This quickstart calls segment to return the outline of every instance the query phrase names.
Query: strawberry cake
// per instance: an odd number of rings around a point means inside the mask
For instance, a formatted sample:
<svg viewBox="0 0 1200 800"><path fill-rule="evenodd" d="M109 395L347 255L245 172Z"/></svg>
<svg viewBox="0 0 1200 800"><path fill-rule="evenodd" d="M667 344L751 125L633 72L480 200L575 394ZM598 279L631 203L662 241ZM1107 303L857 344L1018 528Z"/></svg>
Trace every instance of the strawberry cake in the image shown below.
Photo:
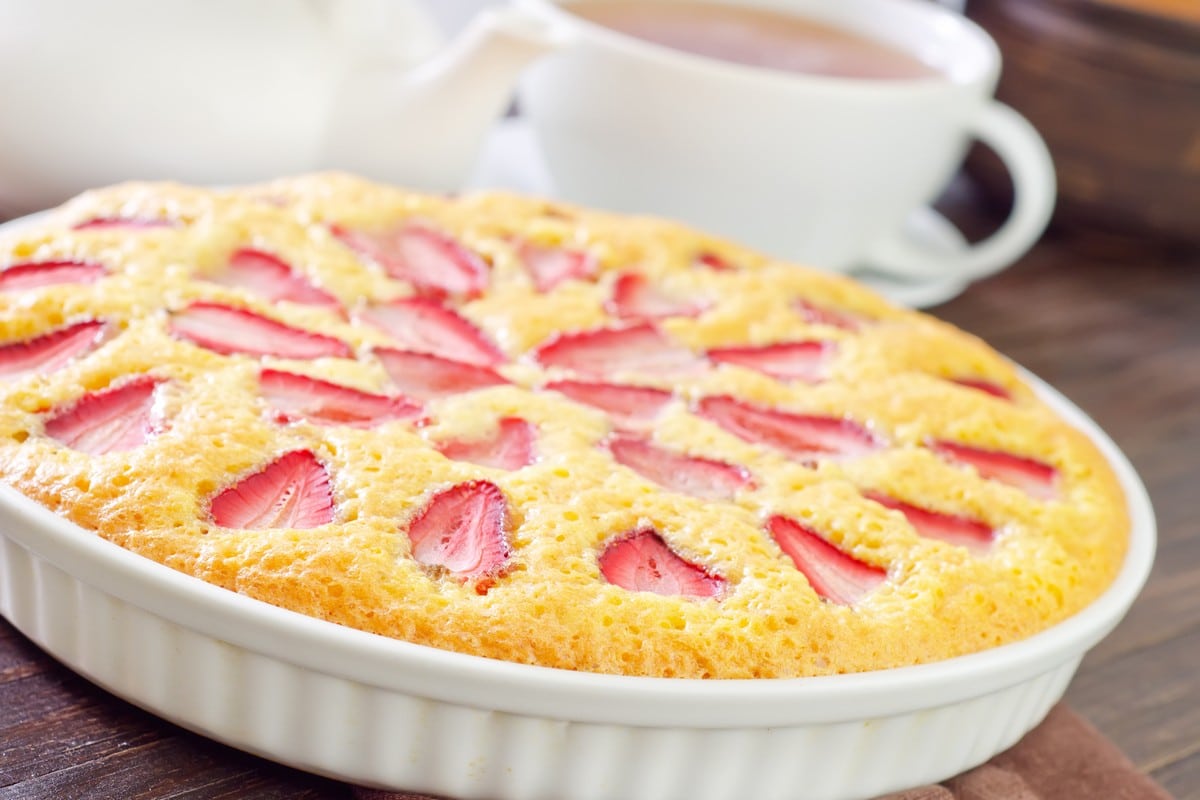
<svg viewBox="0 0 1200 800"><path fill-rule="evenodd" d="M424 645L521 663L626 675L721 678L790 677L884 669L953 657L1026 637L1075 613L1105 590L1122 562L1130 527L1121 490L1099 451L1038 399L1009 362L969 335L921 314L893 307L854 282L788 265L665 221L608 215L495 192L454 198L425 196L340 175L316 175L229 192L133 183L87 194L0 240L0 478L86 530L191 576L303 614Z"/></svg>

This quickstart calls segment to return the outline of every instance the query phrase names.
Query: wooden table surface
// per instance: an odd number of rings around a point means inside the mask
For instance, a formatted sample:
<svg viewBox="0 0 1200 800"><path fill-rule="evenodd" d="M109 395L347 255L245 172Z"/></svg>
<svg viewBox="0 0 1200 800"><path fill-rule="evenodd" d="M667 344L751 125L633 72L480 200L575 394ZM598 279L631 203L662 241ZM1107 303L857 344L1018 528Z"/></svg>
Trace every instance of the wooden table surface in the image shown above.
<svg viewBox="0 0 1200 800"><path fill-rule="evenodd" d="M934 313L980 336L1063 391L1101 424L1130 457L1150 489L1160 524L1160 553L1148 586L1124 623L1087 657L1068 693L1068 701L1180 800L1200 800L1200 501L1200 254L1153 243L1111 239L1096 232L1050 235L1010 271L973 287ZM349 787L271 764L183 731L104 693L60 666L0 619L0 798L128 800L164 798L263 800L267 798L350 798Z"/></svg>

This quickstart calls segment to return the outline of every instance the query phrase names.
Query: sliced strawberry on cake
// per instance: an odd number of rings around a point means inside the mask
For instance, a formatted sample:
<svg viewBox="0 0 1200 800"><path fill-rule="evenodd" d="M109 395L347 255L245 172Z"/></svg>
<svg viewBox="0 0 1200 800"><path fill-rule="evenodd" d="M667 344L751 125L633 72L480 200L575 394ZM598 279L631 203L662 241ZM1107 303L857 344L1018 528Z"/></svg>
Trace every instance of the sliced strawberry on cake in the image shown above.
<svg viewBox="0 0 1200 800"><path fill-rule="evenodd" d="M739 268L727 259L714 251L705 250L697 253L693 260L693 265L699 267L705 268L717 272L732 272Z"/></svg>
<svg viewBox="0 0 1200 800"><path fill-rule="evenodd" d="M536 459L536 427L527 421L516 417L506 417L499 420L494 431L490 434L481 438L469 439L452 439L437 444L437 449L444 455L453 460L470 462L483 466L514 471L530 464Z"/></svg>
<svg viewBox="0 0 1200 800"><path fill-rule="evenodd" d="M494 577L504 569L511 555L508 533L510 518L507 501L501 489L493 483L483 480L475 480L455 485L436 493L413 517L407 529L413 557L417 562L429 567L440 568L461 579L474 579ZM488 584L477 584L477 590L486 591Z"/></svg>
<svg viewBox="0 0 1200 800"><path fill-rule="evenodd" d="M1001 399L1011 401L1013 400L1011 393L1004 387L996 383L982 379L976 378L951 378L951 382L967 388L970 388L988 394Z"/></svg>
<svg viewBox="0 0 1200 800"><path fill-rule="evenodd" d="M73 359L88 353L103 341L110 327L102 321L93 320L73 324L32 338L0 345L0 378L12 378L34 373L48 374L64 366Z"/></svg>
<svg viewBox="0 0 1200 800"><path fill-rule="evenodd" d="M619 276L614 285L611 297L606 304L606 311L622 319L632 321L644 321L672 317L697 317L712 305L704 298L673 295L651 282L643 275L633 272L626 272Z"/></svg>
<svg viewBox="0 0 1200 800"><path fill-rule="evenodd" d="M370 393L342 385L290 372L272 369L262 369L259 376L260 393L274 411L276 421L286 423L302 420L324 425L342 425L360 428L368 428L393 420L413 420L421 417L423 409L420 403L401 395L386 395Z"/></svg>
<svg viewBox="0 0 1200 800"><path fill-rule="evenodd" d="M351 230L338 226L331 228L334 235L351 249L378 264L390 277L407 282L422 293L475 297L481 294L488 284L490 268L486 261L451 236L421 223L409 223L393 228L373 231Z"/></svg>
<svg viewBox="0 0 1200 800"><path fill-rule="evenodd" d="M232 254L224 271L206 279L212 282L233 288L242 289L268 302L285 301L340 310L342 305L334 296L313 284L311 280L290 266L275 254L253 248L241 248Z"/></svg>
<svg viewBox="0 0 1200 800"><path fill-rule="evenodd" d="M53 285L68 284L90 284L105 276L106 270L101 264L71 260L52 260L50 261L25 262L12 265L0 272L0 292L21 291Z"/></svg>
<svg viewBox="0 0 1200 800"><path fill-rule="evenodd" d="M209 508L211 518L219 526L226 528L262 530L267 529L309 529L332 522L334 514L334 500L330 475L327 469L310 450L295 450L282 455L262 469L243 478L214 497Z"/></svg>
<svg viewBox="0 0 1200 800"><path fill-rule="evenodd" d="M930 443L930 447L941 456L952 463L973 467L982 478L998 481L1015 487L1040 500L1052 500L1058 497L1059 472L1056 468L1043 462L1003 451L977 448L946 440L937 440Z"/></svg>
<svg viewBox="0 0 1200 800"><path fill-rule="evenodd" d="M640 427L650 422L672 401L673 395L665 390L649 387L568 380L548 382L543 388L561 393L572 400L606 412L619 426Z"/></svg>
<svg viewBox="0 0 1200 800"><path fill-rule="evenodd" d="M809 414L801 414L753 405L729 396L713 396L702 399L697 406L697 413L735 436L748 442L772 447L803 463L829 458L845 458L865 455L880 448L882 444L871 432L857 422L846 418Z"/></svg>
<svg viewBox="0 0 1200 800"><path fill-rule="evenodd" d="M168 219L144 217L103 216L91 218L73 225L73 229L78 231L95 230L127 230L132 231L174 228L179 226L178 222Z"/></svg>
<svg viewBox="0 0 1200 800"><path fill-rule="evenodd" d="M818 383L827 377L828 366L837 346L831 342L814 340L783 342L762 346L733 346L710 349L707 353L708 359L719 364L731 364L754 370L781 380L798 380L809 383Z"/></svg>
<svg viewBox="0 0 1200 800"><path fill-rule="evenodd" d="M241 354L260 357L271 356L288 359L312 359L324 357L350 358L354 353L346 343L333 337L290 326L247 310L217 303L200 301L195 302L171 316L170 329L172 333L197 345L224 355Z"/></svg>
<svg viewBox="0 0 1200 800"><path fill-rule="evenodd" d="M672 341L651 323L628 325L557 334L537 348L532 355L544 367L557 367L590 377L602 377L624 373L643 373L653 375L676 375L693 373L703 368L703 362L687 348Z"/></svg>
<svg viewBox="0 0 1200 800"><path fill-rule="evenodd" d="M807 323L815 325L824 325L852 332L858 331L866 321L861 316L845 310L815 303L806 299L797 299L793 304L794 309Z"/></svg>
<svg viewBox="0 0 1200 800"><path fill-rule="evenodd" d="M617 462L633 470L650 481L670 490L709 500L732 500L738 490L753 488L753 481L747 469L718 460L692 456L666 448L646 438L628 433L616 433L607 440L607 448Z"/></svg>
<svg viewBox="0 0 1200 800"><path fill-rule="evenodd" d="M505 355L475 325L453 310L434 299L415 297L372 306L359 313L358 318L382 331L398 343L401 349L434 354L456 361L487 366L492 366L505 362Z"/></svg>
<svg viewBox="0 0 1200 800"><path fill-rule="evenodd" d="M457 361L430 354L390 348L375 349L375 354L389 376L393 385L403 393L422 399L432 399L507 384L507 379L489 367Z"/></svg>
<svg viewBox="0 0 1200 800"><path fill-rule="evenodd" d="M976 519L961 515L952 515L934 511L898 500L888 495L874 491L866 491L863 496L887 508L900 511L921 536L938 540L964 547L976 554L985 554L992 544L996 532L988 525Z"/></svg>
<svg viewBox="0 0 1200 800"><path fill-rule="evenodd" d="M772 515L767 522L767 530L782 550L807 579L815 592L825 600L844 605L854 605L886 580L886 571L857 559L834 546L812 529L782 515Z"/></svg>
<svg viewBox="0 0 1200 800"><path fill-rule="evenodd" d="M630 591L700 598L719 597L725 593L727 581L720 576L711 573L701 566L684 559L671 549L656 531L650 528L645 528L614 539L605 547L598 560L600 571L607 582Z"/></svg>
<svg viewBox="0 0 1200 800"><path fill-rule="evenodd" d="M64 408L52 410L45 419L44 428L46 435L75 450L97 456L134 449L146 443L150 438L163 430L164 422L162 409L156 402L156 390L165 381L148 375L143 375L106 389L89 393Z"/></svg>
<svg viewBox="0 0 1200 800"><path fill-rule="evenodd" d="M528 272L538 292L543 293L551 291L564 282L570 280L588 280L594 277L598 270L598 262L592 254L584 250L538 245L528 242L522 242L518 249L518 257Z"/></svg>

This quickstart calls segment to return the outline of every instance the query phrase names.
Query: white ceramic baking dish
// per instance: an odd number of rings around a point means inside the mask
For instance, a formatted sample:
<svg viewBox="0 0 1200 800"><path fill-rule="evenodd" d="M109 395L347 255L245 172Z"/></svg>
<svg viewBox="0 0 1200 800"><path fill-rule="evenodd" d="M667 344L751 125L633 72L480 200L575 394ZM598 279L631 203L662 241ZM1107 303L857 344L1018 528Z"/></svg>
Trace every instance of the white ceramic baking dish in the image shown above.
<svg viewBox="0 0 1200 800"><path fill-rule="evenodd" d="M0 613L47 652L105 689L186 728L283 763L366 785L432 793L465 800L620 800L861 799L951 776L1007 748L1038 723L1063 693L1085 652L1118 624L1147 578L1155 548L1155 523L1146 491L1126 459L1093 422L1058 393L1029 376L1045 400L1098 444L1121 479L1133 518L1132 544L1117 580L1098 600L1074 617L1032 638L973 655L921 666L855 675L799 679L710 681L607 676L505 663L392 640L289 612L212 586L130 553L60 518L7 487L0 487Z"/></svg>

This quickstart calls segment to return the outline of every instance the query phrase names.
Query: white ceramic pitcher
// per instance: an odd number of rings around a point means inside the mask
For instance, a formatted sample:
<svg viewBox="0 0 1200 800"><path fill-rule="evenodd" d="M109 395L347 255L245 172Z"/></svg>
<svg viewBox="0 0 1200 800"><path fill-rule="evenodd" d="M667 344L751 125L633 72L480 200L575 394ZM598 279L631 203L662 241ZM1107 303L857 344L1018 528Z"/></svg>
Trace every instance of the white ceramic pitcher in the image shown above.
<svg viewBox="0 0 1200 800"><path fill-rule="evenodd" d="M239 183L318 169L341 169L426 190L452 190L462 185L493 118L503 110L518 72L527 62L558 43L546 25L504 9L490 9L447 45L417 0L48 0L0 2L0 211L12 213L53 205L84 189L126 179L172 179L201 184Z"/></svg>

